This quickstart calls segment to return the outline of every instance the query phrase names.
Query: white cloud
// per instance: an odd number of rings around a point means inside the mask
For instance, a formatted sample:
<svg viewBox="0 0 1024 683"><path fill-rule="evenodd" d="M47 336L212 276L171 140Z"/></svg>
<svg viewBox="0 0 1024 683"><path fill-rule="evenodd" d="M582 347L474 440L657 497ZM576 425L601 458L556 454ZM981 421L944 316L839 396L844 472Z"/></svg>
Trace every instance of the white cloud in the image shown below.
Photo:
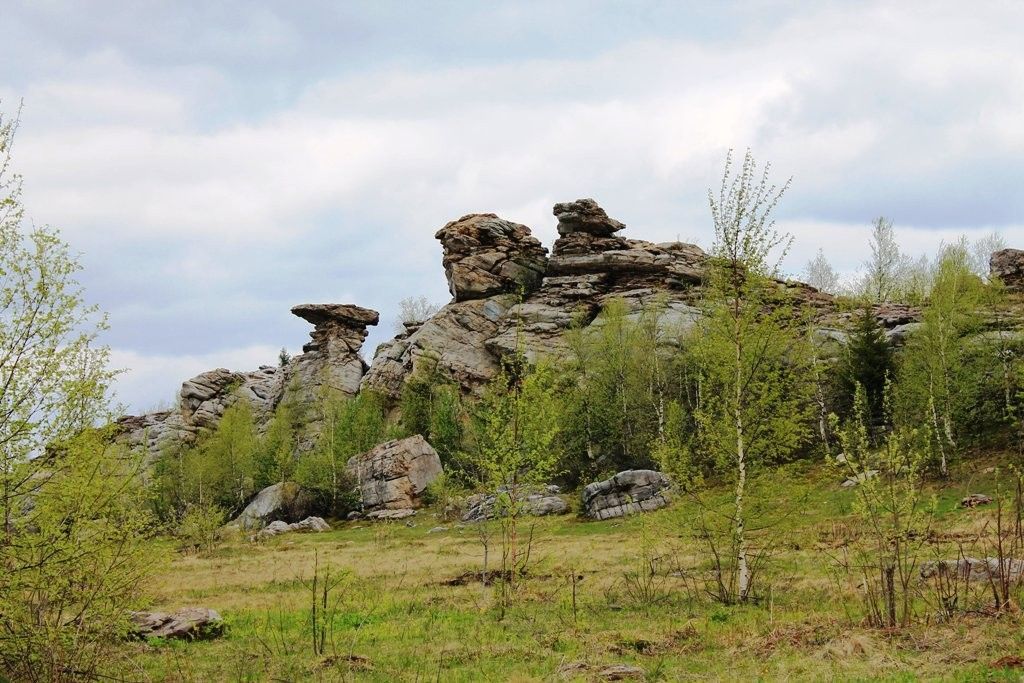
<svg viewBox="0 0 1024 683"><path fill-rule="evenodd" d="M258 8L229 20L217 13L190 12L168 25L168 35L186 36L195 21L194 57L160 37L130 34L141 14L116 19L109 42L76 55L73 27L63 26L46 57L47 72L19 91L20 75L0 73L0 91L7 102L24 93L27 109L15 159L26 177L26 200L34 220L61 226L71 241L85 250L105 307L113 309L119 347L135 349L151 380L130 385L139 397L171 392L185 376L178 352L196 360L224 343L224 331L261 340L282 302L339 299L380 307L386 320L404 295L445 289L434 230L467 212L492 211L528 225L548 244L555 237L551 203L591 195L628 226L627 235L659 241L678 237L710 243L705 191L718 180L725 149L749 147L795 184L781 206L780 224L798 237L786 267L797 272L820 246L842 271L853 269L866 257L869 220L879 214L890 215L909 252L929 251L962 231L1001 228L1011 243L1024 243L1024 197L1013 190L1024 171L1024 52L1018 40L1024 5L909 3L829 4L703 40L653 25L618 42L556 53L525 42L485 59L367 59L263 79L259 51L292 64L316 36L302 35L284 13ZM508 10L482 11L444 28L453 32L518 14ZM258 46L237 41L239 28L256 30ZM418 32L405 42L428 41Z"/></svg>
<svg viewBox="0 0 1024 683"><path fill-rule="evenodd" d="M142 412L173 406L182 382L208 370L220 367L236 370L255 370L261 365L276 363L280 349L267 346L250 346L195 355L148 355L116 348L111 350L111 363L113 367L125 370L118 378L115 384L115 400L126 405L130 412Z"/></svg>

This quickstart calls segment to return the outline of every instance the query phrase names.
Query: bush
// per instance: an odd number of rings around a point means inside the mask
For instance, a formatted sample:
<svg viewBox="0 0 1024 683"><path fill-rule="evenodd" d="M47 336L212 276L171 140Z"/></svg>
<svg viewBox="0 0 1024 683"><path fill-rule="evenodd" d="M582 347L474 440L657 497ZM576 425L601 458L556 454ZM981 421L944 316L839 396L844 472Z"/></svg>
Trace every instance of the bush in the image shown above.
<svg viewBox="0 0 1024 683"><path fill-rule="evenodd" d="M179 541L179 549L186 551L209 552L213 551L224 536L224 526L227 516L223 508L216 505L195 505L188 509L178 526L175 534Z"/></svg>

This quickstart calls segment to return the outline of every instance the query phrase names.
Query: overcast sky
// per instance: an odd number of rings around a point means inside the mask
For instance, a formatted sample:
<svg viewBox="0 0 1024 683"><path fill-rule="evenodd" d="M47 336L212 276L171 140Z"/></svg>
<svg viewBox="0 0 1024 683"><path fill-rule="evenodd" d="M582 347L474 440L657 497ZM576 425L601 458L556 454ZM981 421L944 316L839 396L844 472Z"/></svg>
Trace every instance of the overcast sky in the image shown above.
<svg viewBox="0 0 1024 683"><path fill-rule="evenodd" d="M796 274L819 247L841 271L852 273L866 257L869 222L879 214L891 217L907 252L933 251L942 241L999 230L1011 245L1024 246L1024 2L613 2L558 0L507 2L314 2L136 2L0 0L0 107L9 113L25 102L14 161L25 177L27 212L36 223L56 226L82 255L88 297L109 312L115 362L130 371L120 381L119 396L135 412L170 402L183 379L209 368L251 369L275 361L280 346L298 351L310 327L287 311L301 301L354 303L379 309L383 319L364 352L390 335L399 300L413 294L448 301L436 229L467 212L491 212L528 225L548 246L555 237L552 203L593 196L638 239L712 241L705 192L717 183L727 148L748 148L794 185L777 212L781 226L797 238L785 267Z"/></svg>

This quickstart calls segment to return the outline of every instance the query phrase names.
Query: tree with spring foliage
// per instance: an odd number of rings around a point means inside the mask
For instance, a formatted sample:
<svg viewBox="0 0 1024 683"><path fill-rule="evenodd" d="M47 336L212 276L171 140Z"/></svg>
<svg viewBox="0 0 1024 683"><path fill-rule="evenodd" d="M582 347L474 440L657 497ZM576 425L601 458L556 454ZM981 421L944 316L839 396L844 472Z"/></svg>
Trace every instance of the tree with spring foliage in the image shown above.
<svg viewBox="0 0 1024 683"><path fill-rule="evenodd" d="M937 469L942 476L948 475L949 462L959 450L959 434L965 421L969 420L976 396L969 388L978 386L969 362L972 353L981 346L972 343L971 336L981 328L979 315L985 295L984 283L971 269L970 252L962 241L944 248L938 257L932 271L933 284L926 304L922 312L922 325L911 336L903 353L897 392L900 415L908 426L920 413L919 407L925 406L934 441L933 446L938 456Z"/></svg>
<svg viewBox="0 0 1024 683"><path fill-rule="evenodd" d="M127 611L135 602L139 584L150 562L143 554L142 535L148 523L136 484L138 459L111 443L111 433L94 429L114 418L106 395L115 373L108 367L109 351L96 340L107 324L95 308L86 305L76 277L81 267L55 230L27 227L21 197L21 179L11 168L11 151L18 120L0 116L0 680L57 681L100 679L127 628Z"/></svg>
<svg viewBox="0 0 1024 683"><path fill-rule="evenodd" d="M809 433L810 387L804 326L775 279L779 260L789 246L790 238L775 231L772 213L789 183L779 188L769 182L768 165L758 174L757 164L748 150L740 168L734 172L731 153L728 157L719 194L708 193L716 239L711 255L704 304L704 315L689 340L699 369L700 399L695 411L698 450L709 454L734 483L734 495L729 521L730 552L717 571L730 577L721 584L728 587L723 599L742 603L752 598L752 571L748 554L747 487L754 468L785 459L805 442Z"/></svg>
<svg viewBox="0 0 1024 683"><path fill-rule="evenodd" d="M560 420L560 405L556 393L556 374L544 363L530 368L520 356L519 362L507 363L499 375L490 382L474 411L471 449L467 456L478 474L480 487L497 497L496 512L499 518L502 532L501 580L501 602L504 607L512 601L518 580L529 559L530 543L519 538L518 521L523 514L527 495L534 489L547 483L556 472L558 455L554 447Z"/></svg>

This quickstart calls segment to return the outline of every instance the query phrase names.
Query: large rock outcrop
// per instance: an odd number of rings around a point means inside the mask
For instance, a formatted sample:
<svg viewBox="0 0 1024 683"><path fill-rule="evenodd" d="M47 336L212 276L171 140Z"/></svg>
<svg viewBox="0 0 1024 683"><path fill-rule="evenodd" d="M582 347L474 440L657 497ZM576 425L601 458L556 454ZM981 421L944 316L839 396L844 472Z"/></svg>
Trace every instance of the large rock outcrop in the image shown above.
<svg viewBox="0 0 1024 683"><path fill-rule="evenodd" d="M503 293L516 293L521 290L532 291L539 283L545 272L547 263L547 251L526 226L501 219L494 214L469 214L444 226L434 235L443 245L443 263L451 294L456 302L480 298Z"/></svg>
<svg viewBox="0 0 1024 683"><path fill-rule="evenodd" d="M430 483L442 473L441 461L436 451L422 436L417 435L403 439L388 441L362 454L352 457L345 468L357 485L364 511L412 509L420 506L422 494Z"/></svg>
<svg viewBox="0 0 1024 683"><path fill-rule="evenodd" d="M1018 292L1024 290L1024 250L1008 248L994 252L991 256L989 261L990 269L990 276L1001 281L1008 290Z"/></svg>
<svg viewBox="0 0 1024 683"><path fill-rule="evenodd" d="M303 304L292 308L293 313L314 325L310 341L303 348L303 352L283 367L264 365L255 371L238 372L220 368L205 372L184 382L178 395L177 408L138 416L125 416L118 421L119 439L130 446L142 448L150 459L169 449L193 444L202 433L215 429L227 408L239 401L246 401L252 409L257 428L262 432L287 390L294 390L292 400L299 404L311 405L318 400L324 384L343 395L352 396L357 393L367 366L359 353L369 326L378 324L379 315L376 311L347 304ZM311 423L300 441L300 446L309 446L315 436L317 424ZM313 415L316 411L298 411Z"/></svg>

